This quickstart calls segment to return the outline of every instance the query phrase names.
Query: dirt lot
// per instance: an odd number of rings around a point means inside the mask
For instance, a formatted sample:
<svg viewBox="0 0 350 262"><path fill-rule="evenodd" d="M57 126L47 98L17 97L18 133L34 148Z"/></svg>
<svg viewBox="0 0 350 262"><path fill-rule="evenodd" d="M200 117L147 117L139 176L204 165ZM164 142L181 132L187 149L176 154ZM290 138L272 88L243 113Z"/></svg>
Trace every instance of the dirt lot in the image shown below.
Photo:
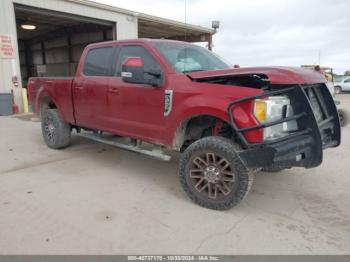
<svg viewBox="0 0 350 262"><path fill-rule="evenodd" d="M241 254L350 254L350 126L343 128L341 147L325 151L323 166L309 170L296 168L275 174L258 173L251 193L240 205L228 211L220 212L202 208L192 203L182 191L178 182L176 158L168 162L162 162L134 153L124 151L76 137L71 147L61 151L49 150L41 139L40 123L11 117L0 117L0 254L24 253L29 254L109 254L115 253L128 254L190 253ZM339 96L344 106L350 108L350 94Z"/></svg>

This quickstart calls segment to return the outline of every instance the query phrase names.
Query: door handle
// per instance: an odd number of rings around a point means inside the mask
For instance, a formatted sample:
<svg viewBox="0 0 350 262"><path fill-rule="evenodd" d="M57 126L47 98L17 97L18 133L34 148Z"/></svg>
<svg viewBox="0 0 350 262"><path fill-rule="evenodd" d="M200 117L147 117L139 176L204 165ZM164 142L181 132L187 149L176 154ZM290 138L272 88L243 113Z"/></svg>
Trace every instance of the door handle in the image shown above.
<svg viewBox="0 0 350 262"><path fill-rule="evenodd" d="M108 91L109 93L118 94L119 94L119 89L117 88L109 88Z"/></svg>
<svg viewBox="0 0 350 262"><path fill-rule="evenodd" d="M83 89L83 86L81 85L75 85L75 89L83 90L81 89Z"/></svg>

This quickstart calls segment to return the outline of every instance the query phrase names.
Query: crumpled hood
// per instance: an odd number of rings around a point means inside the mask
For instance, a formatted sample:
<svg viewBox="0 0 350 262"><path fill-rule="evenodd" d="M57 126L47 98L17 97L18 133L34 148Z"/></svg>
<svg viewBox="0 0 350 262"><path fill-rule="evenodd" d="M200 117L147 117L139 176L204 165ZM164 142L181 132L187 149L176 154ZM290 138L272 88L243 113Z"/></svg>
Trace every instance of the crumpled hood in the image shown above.
<svg viewBox="0 0 350 262"><path fill-rule="evenodd" d="M229 76L252 75L263 75L267 77L269 81L273 84L311 84L322 83L326 82L326 81L322 73L316 71L311 69L295 67L248 67L246 68L236 68L221 70L203 71L188 73L187 75L191 78L195 80L210 78L214 78L222 76Z"/></svg>

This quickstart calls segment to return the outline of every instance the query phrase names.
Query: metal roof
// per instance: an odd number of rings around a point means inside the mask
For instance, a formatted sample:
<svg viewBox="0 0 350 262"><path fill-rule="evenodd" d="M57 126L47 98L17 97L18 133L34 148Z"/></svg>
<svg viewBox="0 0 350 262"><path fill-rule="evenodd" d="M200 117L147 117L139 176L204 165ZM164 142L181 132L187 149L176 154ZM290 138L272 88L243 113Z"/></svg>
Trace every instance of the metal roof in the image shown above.
<svg viewBox="0 0 350 262"><path fill-rule="evenodd" d="M214 34L216 30L196 25L189 24L165 18L155 16L147 14L126 9L95 2L88 0L63 0L63 1L76 3L96 8L129 15L136 17L140 20L149 23L158 23L167 25L175 27L183 30L187 30L193 32L197 34Z"/></svg>

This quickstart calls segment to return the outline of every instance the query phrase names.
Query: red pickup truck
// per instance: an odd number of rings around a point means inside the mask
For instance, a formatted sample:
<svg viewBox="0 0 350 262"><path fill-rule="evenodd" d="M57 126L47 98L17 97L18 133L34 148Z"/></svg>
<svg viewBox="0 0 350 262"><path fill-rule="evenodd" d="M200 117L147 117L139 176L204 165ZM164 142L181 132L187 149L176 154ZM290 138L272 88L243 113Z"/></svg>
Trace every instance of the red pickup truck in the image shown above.
<svg viewBox="0 0 350 262"><path fill-rule="evenodd" d="M189 43L166 40L144 40L115 41L92 44L86 47L82 55L75 78L42 77L29 79L30 100L35 112L41 115L43 137L49 148L60 149L70 145L71 132L106 143L168 160L166 153L145 148L144 144L152 144L166 152L170 150L180 152L179 170L181 186L193 201L204 207L221 210L233 207L248 193L256 170L275 171L296 166L310 168L320 165L323 157L323 149L338 146L340 142L340 126L336 107L321 74L308 69L280 67L234 68L206 49ZM116 137L130 138L129 143L115 141Z"/></svg>

